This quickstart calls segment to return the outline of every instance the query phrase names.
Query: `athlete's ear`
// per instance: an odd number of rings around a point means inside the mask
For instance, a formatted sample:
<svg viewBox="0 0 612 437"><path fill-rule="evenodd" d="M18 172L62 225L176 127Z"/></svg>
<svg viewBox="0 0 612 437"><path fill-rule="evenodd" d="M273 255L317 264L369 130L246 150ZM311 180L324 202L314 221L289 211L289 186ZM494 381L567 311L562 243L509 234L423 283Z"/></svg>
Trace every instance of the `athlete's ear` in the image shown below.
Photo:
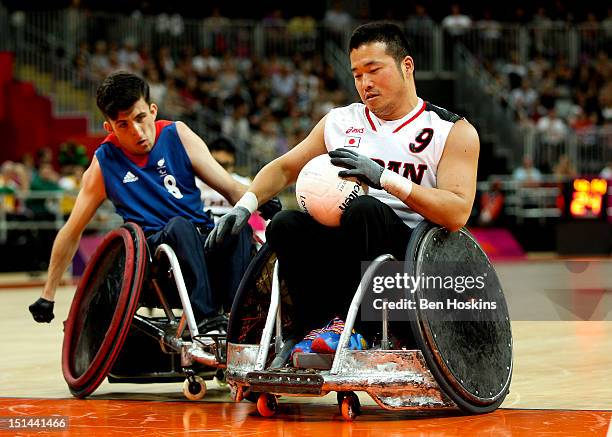
<svg viewBox="0 0 612 437"><path fill-rule="evenodd" d="M414 73L414 61L412 57L410 56L406 56L403 60L402 64L407 75Z"/></svg>
<svg viewBox="0 0 612 437"><path fill-rule="evenodd" d="M108 121L104 121L103 123L103 127L106 131L107 133L112 134L114 133L112 126Z"/></svg>
<svg viewBox="0 0 612 437"><path fill-rule="evenodd" d="M158 106L154 103L152 103L151 102L150 107L151 115L152 113L154 119L156 118L158 110Z"/></svg>

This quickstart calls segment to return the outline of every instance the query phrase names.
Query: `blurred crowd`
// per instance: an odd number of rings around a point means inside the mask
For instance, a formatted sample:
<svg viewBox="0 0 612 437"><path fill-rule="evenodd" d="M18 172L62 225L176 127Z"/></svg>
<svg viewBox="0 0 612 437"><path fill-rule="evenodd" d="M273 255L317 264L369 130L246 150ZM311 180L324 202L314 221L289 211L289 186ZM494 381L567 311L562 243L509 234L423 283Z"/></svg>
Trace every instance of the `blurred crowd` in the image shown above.
<svg viewBox="0 0 612 437"><path fill-rule="evenodd" d="M236 57L228 52L222 57L214 56L207 47L195 54L189 46L173 53L168 46L161 46L154 55L144 50L137 50L132 41L128 40L121 46L98 39L91 52L86 42L81 45L76 61L80 74L98 81L112 71L127 70L143 75L151 85L151 100L159 105L161 115L170 119L189 119L197 116L198 112L210 113L214 129L223 134L248 145L250 153L257 155L261 160L271 160L299 142L319 119L332 108L347 103L347 98L337 80L332 66L325 63L319 54L309 53L296 53L288 58L274 56L264 59L253 57Z"/></svg>
<svg viewBox="0 0 612 437"><path fill-rule="evenodd" d="M431 41L424 43L434 26L441 25L449 42L462 41L477 56L503 93L504 103L515 107L517 120L525 127L538 133L544 143L556 144L564 142L571 132L588 137L595 127L609 128L612 117L612 65L608 51L591 42L597 40L609 48L612 40L612 7L607 7L607 15L567 2L553 1L547 9L536 4L465 10L458 4L446 3L429 12L425 4L404 4L383 0L380 4L366 1L353 3L335 0L326 3L327 7L318 15L290 5L261 12L260 20L266 31L266 57L257 57L248 50L248 41L227 41L224 33L241 14L215 2L203 17L196 16L210 38L195 48L188 43L185 11L165 4L156 11L156 2L144 2L130 14L135 23L144 17L155 18L155 37L150 41L139 41L130 37L118 40L97 28L98 33L79 34L77 23L87 18L87 2L73 1L68 11L80 44L71 62L82 82L98 82L113 71L128 70L142 75L150 83L152 101L158 104L161 118L191 120L204 116L215 133L231 138L240 149L266 163L296 145L331 108L349 103L352 98L343 87L333 66L326 63L317 40L317 32L324 28L329 39L338 36L339 46L347 32L366 19L390 19L402 25L417 48L432 47ZM41 150L36 157L25 156L21 162L4 162L0 176L0 192L76 189L88 160L77 144L65 144L55 166L47 150ZM548 38L554 33L545 31L569 23L578 27L585 49L575 68L564 53L557 53ZM509 42L504 30L512 25L529 27L530 53L519 53ZM569 178L577 173L566 155L542 171ZM514 179L537 182L541 174L527 156L522 166L514 172ZM41 203L25 204L15 200L8 210L20 214L39 214ZM485 201L493 206L485 216L497 216L503 199L495 187ZM291 40L290 50L274 50L282 41Z"/></svg>
<svg viewBox="0 0 612 437"><path fill-rule="evenodd" d="M61 145L58 156L54 157L50 148L39 149L35 157L29 154L24 155L20 161L5 161L0 166L0 191L3 209L9 218L20 218L40 220L51 220L68 215L73 207L76 193L79 189L83 174L90 162L85 147L75 143L69 142ZM48 192L57 192L58 196L54 199L48 196Z"/></svg>
<svg viewBox="0 0 612 437"><path fill-rule="evenodd" d="M162 12L155 15L156 34L168 37L144 44L131 38L119 42L102 39L81 42L73 63L82 78L97 82L114 70L125 69L144 75L151 84L153 99L167 118L189 118L203 112L209 112L215 130L245 144L248 151L265 161L271 159L299 142L316 122L332 107L344 104L348 101L332 65L326 64L316 43L316 32L324 26L328 37L348 31L373 13L371 5L364 1L359 8L338 0L329 3L320 23L311 15L296 10L289 18L286 8L272 9L260 19L265 28L268 56L261 58L249 53L249 40L229 41L224 33L234 23L223 13L223 8L216 5L200 23L210 36L201 49L175 43L188 34L184 18L177 12ZM505 10L481 9L465 13L459 4L451 4L446 15L433 18L424 4L416 4L412 10L403 9L399 14L384 17L402 24L418 49L435 23L439 22L449 39L463 41L469 48L475 37L479 39L477 55L505 93L505 101L515 106L519 122L541 133L544 143L558 143L564 141L571 130L588 135L590 127L608 124L612 117L612 67L607 50L597 50L595 44L583 53L577 67L572 68L565 54L557 53L549 40L555 34L546 30L569 22L579 27L586 49L592 41L587 36L612 41L612 7L603 19L587 8L577 9L560 1L547 8L533 4L530 9L519 5ZM508 42L503 30L512 25L535 27L530 32L532 42L527 63ZM152 13L151 5L143 5L130 15L136 20ZM291 52L273 49L283 40L294 41ZM229 15L236 16L236 11L229 11Z"/></svg>
<svg viewBox="0 0 612 437"><path fill-rule="evenodd" d="M612 63L607 52L599 51L594 57L584 56L577 67L571 68L565 55L559 55L554 59L548 59L539 52L526 65L518 62L518 53L513 52L508 62L485 62L486 67L495 78L497 84L506 90L506 101L514 106L519 121L523 126L535 129L542 137L542 141L547 144L558 144L566 140L571 130L580 135L589 135L595 126L610 126L612 122Z"/></svg>

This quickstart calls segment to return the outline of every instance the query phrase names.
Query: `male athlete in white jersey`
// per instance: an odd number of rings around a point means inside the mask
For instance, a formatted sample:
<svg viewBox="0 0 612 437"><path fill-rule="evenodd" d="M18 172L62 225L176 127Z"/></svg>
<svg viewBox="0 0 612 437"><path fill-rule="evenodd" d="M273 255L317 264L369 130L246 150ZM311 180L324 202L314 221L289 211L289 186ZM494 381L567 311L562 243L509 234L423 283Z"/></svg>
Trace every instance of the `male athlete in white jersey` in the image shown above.
<svg viewBox="0 0 612 437"><path fill-rule="evenodd" d="M325 227L300 211L284 211L276 215L266 230L267 240L278 256L281 271L299 313L295 315L296 327L303 332L322 325L334 314L345 314L360 278L360 261L371 260L385 252L403 260L412 227L424 218L456 232L468 221L475 195L479 140L476 129L464 119L417 97L414 78L415 66L406 37L397 25L377 22L363 25L355 29L349 44L350 61L356 87L362 102L331 110L313 129L306 139L288 152L265 166L257 175L246 193L231 211L222 218L207 240L206 247L211 249L229 234L237 234L258 206L295 181L302 167L315 156L329 152L333 164L347 168L339 172L339 176L355 176L371 187L369 195L355 199L342 216L340 228Z"/></svg>

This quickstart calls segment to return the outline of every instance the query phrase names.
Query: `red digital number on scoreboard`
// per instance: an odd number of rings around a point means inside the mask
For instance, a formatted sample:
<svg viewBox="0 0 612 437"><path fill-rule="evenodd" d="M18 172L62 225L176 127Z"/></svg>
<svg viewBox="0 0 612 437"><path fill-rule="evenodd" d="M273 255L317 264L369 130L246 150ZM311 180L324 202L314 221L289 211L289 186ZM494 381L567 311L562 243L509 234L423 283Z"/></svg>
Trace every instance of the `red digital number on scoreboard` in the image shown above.
<svg viewBox="0 0 612 437"><path fill-rule="evenodd" d="M599 217L601 213L603 197L607 192L607 181L604 179L594 179L590 180L584 179L576 179L573 183L573 192L570 207L570 211L573 217L578 218L594 218Z"/></svg>

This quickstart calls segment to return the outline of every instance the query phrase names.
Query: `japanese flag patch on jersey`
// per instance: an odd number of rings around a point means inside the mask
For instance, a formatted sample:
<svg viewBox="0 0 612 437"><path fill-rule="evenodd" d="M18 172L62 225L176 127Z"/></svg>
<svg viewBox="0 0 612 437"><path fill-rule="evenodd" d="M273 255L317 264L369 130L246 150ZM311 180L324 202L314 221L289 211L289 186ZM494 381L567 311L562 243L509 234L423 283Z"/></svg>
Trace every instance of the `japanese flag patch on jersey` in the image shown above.
<svg viewBox="0 0 612 437"><path fill-rule="evenodd" d="M355 148L359 147L360 142L361 138L360 137L352 136L348 136L345 138L344 147L351 147Z"/></svg>

